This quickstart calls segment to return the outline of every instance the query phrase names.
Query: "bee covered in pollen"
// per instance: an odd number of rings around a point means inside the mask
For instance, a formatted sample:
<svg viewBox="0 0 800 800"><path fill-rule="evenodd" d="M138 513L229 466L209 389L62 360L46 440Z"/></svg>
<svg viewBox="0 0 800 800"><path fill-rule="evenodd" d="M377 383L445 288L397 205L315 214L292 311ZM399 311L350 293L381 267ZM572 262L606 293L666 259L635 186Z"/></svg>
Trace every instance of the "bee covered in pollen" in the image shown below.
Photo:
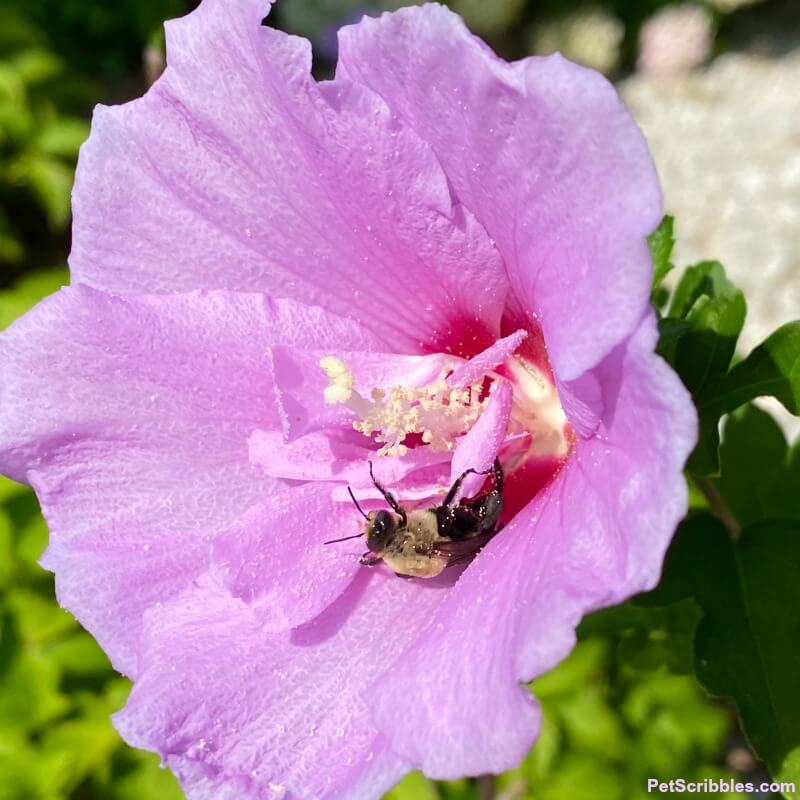
<svg viewBox="0 0 800 800"><path fill-rule="evenodd" d="M497 525L503 509L503 471L498 459L491 468L483 472L473 469L466 470L453 484L440 505L410 510L399 504L396 499L374 476L370 461L370 478L391 508L364 512L348 486L351 498L366 521L363 532L357 535L328 541L327 544L365 536L368 551L359 558L362 565L373 566L382 561L399 576L430 578L439 575L446 567L466 562L473 558L498 531ZM465 478L470 474L491 475L491 488L471 498L458 498L458 493Z"/></svg>

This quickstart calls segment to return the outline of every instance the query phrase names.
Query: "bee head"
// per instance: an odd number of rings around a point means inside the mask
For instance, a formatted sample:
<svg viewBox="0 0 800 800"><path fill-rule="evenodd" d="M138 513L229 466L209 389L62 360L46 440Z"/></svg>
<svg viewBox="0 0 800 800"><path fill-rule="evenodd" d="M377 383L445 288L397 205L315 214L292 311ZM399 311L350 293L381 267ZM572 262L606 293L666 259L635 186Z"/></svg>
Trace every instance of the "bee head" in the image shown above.
<svg viewBox="0 0 800 800"><path fill-rule="evenodd" d="M367 513L367 521L365 531L367 546L371 552L378 554L384 550L388 542L397 530L400 523L400 518L391 512L386 510L378 510Z"/></svg>

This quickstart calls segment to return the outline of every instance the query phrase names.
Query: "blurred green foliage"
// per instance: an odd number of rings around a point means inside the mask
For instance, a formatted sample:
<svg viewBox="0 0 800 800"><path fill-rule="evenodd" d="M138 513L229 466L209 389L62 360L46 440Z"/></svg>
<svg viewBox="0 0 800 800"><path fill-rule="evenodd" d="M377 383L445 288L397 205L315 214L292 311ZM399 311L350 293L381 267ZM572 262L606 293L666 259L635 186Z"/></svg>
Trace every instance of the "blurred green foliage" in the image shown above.
<svg viewBox="0 0 800 800"><path fill-rule="evenodd" d="M88 135L91 107L98 102L117 102L139 94L146 88L142 54L151 42L158 42L163 19L183 13L187 5L179 0L123 0L114 3L49 0L17 0L0 4L0 287L7 286L22 273L46 264L64 262L67 253L71 187L79 147Z"/></svg>

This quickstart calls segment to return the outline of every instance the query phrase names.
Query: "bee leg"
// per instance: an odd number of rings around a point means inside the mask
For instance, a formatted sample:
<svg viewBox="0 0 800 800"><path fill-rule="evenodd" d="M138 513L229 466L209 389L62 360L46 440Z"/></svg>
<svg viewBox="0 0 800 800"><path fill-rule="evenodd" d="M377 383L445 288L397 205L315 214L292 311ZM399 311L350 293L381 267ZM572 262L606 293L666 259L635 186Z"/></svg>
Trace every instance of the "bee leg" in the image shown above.
<svg viewBox="0 0 800 800"><path fill-rule="evenodd" d="M495 481L494 491L502 491L503 474L499 459L495 459L493 465L488 470L480 471L471 468L462 473L456 480L444 498L443 505L449 508L455 504L457 494L461 487L465 478L471 474L486 475L493 474Z"/></svg>
<svg viewBox="0 0 800 800"><path fill-rule="evenodd" d="M369 551L366 551L359 559L359 563L364 566L374 566L381 562L382 558L376 555Z"/></svg>
<svg viewBox="0 0 800 800"><path fill-rule="evenodd" d="M390 506L401 518L403 525L407 522L406 510L400 505L392 494L374 477L372 463L373 462L369 461L369 470L371 479L374 485L383 496L386 501Z"/></svg>
<svg viewBox="0 0 800 800"><path fill-rule="evenodd" d="M444 499L442 505L450 509L455 503L457 495L466 477L471 474L489 474L490 470L483 472L470 468L463 472L456 480L451 487Z"/></svg>
<svg viewBox="0 0 800 800"><path fill-rule="evenodd" d="M494 529L503 511L503 498L504 474L498 459L496 459L492 468L494 486L490 492L466 502L467 507L478 516L475 527L478 533L490 532Z"/></svg>

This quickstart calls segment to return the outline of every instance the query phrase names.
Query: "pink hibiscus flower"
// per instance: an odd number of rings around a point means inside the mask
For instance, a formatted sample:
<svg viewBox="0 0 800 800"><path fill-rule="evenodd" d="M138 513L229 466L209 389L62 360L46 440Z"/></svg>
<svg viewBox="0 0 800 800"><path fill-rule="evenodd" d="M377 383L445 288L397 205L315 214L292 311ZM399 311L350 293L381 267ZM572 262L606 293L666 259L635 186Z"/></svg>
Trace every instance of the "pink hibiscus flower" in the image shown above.
<svg viewBox="0 0 800 800"><path fill-rule="evenodd" d="M439 778L503 771L520 761L536 737L540 710L523 684L565 657L582 614L655 585L671 533L687 507L682 465L695 440L695 415L680 381L653 352L657 332L649 302L651 268L645 238L662 216L658 183L643 137L605 78L556 56L505 64L440 5L408 9L341 30L337 79L317 84L310 76L309 43L261 25L266 0L205 0L196 12L167 26L168 69L145 97L120 107L98 109L77 170L71 286L45 301L3 334L0 355L0 463L6 473L35 487L52 534L43 564L55 572L59 600L91 631L135 688L115 724L131 744L161 752L191 798L375 798L413 767ZM451 483L467 469L488 470L497 457L504 473L502 517L482 536L483 550L447 567L446 547L420 554L438 560L433 578L398 578L391 559L362 567L363 541L323 542L358 534L366 526L347 489L367 513L386 507L367 465L408 510L438 506ZM471 473L461 488L479 511L495 483Z"/></svg>

